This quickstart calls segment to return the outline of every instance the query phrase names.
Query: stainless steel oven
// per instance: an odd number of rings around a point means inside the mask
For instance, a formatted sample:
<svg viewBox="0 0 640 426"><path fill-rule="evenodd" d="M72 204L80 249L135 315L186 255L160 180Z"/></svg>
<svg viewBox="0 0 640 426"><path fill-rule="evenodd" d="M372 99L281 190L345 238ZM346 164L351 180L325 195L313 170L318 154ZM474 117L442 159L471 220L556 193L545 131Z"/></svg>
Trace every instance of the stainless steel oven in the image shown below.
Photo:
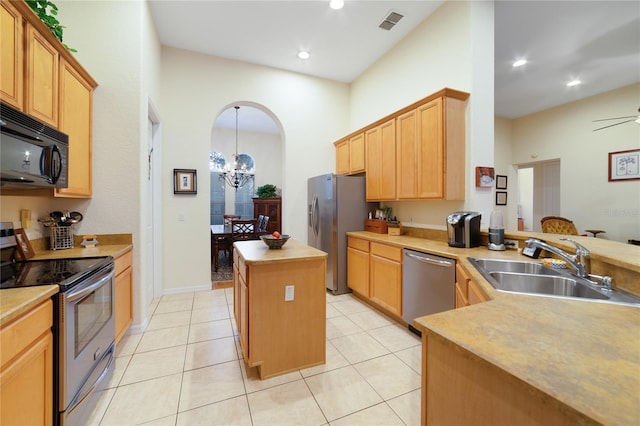
<svg viewBox="0 0 640 426"><path fill-rule="evenodd" d="M58 318L56 323L58 327L58 345L59 399L60 425L84 424L94 407L97 392L103 389L115 366L114 272L114 266L111 262L58 296Z"/></svg>
<svg viewBox="0 0 640 426"><path fill-rule="evenodd" d="M0 288L7 289L43 285L57 284L61 290L53 297L54 305L53 332L54 338L54 386L53 390L54 400L52 416L54 425L85 425L96 404L98 391L104 388L113 374L115 367L115 294L114 261L112 257L75 258L46 260L15 261L15 241L12 222L0 222L1 277Z"/></svg>

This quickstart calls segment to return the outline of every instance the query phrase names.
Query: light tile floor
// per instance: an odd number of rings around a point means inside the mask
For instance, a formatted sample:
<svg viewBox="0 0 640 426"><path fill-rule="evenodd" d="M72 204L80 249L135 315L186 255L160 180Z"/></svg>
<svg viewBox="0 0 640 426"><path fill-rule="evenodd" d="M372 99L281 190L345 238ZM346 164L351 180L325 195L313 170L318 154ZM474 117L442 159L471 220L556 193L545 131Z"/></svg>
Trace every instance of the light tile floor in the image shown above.
<svg viewBox="0 0 640 426"><path fill-rule="evenodd" d="M117 347L116 371L93 414L91 424L108 425L329 425L418 425L420 421L420 403L421 343L419 338L348 294L337 296L327 294L326 364L260 381L254 368L246 370L233 317L233 289L220 289L209 291L165 296L153 302L149 326L143 334L125 336Z"/></svg>

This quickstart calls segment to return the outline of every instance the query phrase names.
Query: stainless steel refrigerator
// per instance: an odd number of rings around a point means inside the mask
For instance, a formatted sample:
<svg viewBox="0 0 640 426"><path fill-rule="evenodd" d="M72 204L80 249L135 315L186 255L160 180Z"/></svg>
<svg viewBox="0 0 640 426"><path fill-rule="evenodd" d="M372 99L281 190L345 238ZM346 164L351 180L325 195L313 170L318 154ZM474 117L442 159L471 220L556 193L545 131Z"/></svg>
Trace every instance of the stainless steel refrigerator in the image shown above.
<svg viewBox="0 0 640 426"><path fill-rule="evenodd" d="M346 232L364 230L365 221L370 211L374 211L378 203L366 203L365 190L365 176L348 176L332 174L326 174L308 179L308 244L328 253L326 281L326 288L334 294L341 294L349 292L347 285L347 239Z"/></svg>

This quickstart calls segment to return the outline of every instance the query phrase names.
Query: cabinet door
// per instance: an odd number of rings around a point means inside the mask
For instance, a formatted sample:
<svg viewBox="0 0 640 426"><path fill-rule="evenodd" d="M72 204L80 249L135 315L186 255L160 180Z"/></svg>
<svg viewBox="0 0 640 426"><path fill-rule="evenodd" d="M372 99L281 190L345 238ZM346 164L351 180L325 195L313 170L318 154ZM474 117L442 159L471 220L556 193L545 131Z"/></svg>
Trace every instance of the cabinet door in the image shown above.
<svg viewBox="0 0 640 426"><path fill-rule="evenodd" d="M23 109L24 66L23 57L24 50L23 41L23 31L22 18L19 12L8 2L2 2L0 5L0 99L20 110Z"/></svg>
<svg viewBox="0 0 640 426"><path fill-rule="evenodd" d="M484 302L488 300L486 296L478 286L473 280L468 280L468 301L470 305Z"/></svg>
<svg viewBox="0 0 640 426"><path fill-rule="evenodd" d="M395 120L393 119L383 124L365 132L366 162L366 188L367 200L375 201L384 200L394 200L396 196L396 149Z"/></svg>
<svg viewBox="0 0 640 426"><path fill-rule="evenodd" d="M115 277L115 318L116 342L119 342L126 332L132 321L133 314L132 303L132 268L129 267Z"/></svg>
<svg viewBox="0 0 640 426"><path fill-rule="evenodd" d="M353 174L358 173L365 171L365 144L364 133L361 133L350 138L349 143L349 173Z"/></svg>
<svg viewBox="0 0 640 426"><path fill-rule="evenodd" d="M93 88L63 59L61 63L60 88L60 130L69 135L69 148L68 187L56 190L55 195L60 197L81 198L90 198L92 194L92 97Z"/></svg>
<svg viewBox="0 0 640 426"><path fill-rule="evenodd" d="M241 275L239 280L240 284L240 323L239 328L240 338L243 355L245 362L249 362L250 358L249 337L249 290L248 288Z"/></svg>
<svg viewBox="0 0 640 426"><path fill-rule="evenodd" d="M377 201L381 199L382 162L381 161L382 150L380 134L380 127L376 127L366 131L364 136L366 151L366 199L369 201Z"/></svg>
<svg viewBox="0 0 640 426"><path fill-rule="evenodd" d="M402 315L402 285L401 264L397 262L381 257L374 255L370 255L370 294L371 300L379 304L384 308L398 315Z"/></svg>
<svg viewBox="0 0 640 426"><path fill-rule="evenodd" d="M381 152L380 156L381 164L380 195L380 200L394 200L396 196L396 121L393 119L380 125L380 140Z"/></svg>
<svg viewBox="0 0 640 426"><path fill-rule="evenodd" d="M417 134L416 111L414 110L401 115L397 118L396 127L397 139L396 137L397 157L397 199L416 198L417 194L416 180L417 154L416 150Z"/></svg>
<svg viewBox="0 0 640 426"><path fill-rule="evenodd" d="M27 70L25 86L27 95L26 102L26 113L54 127L58 127L58 113L59 55L55 47L50 44L38 31L29 24L26 24L26 62Z"/></svg>
<svg viewBox="0 0 640 426"><path fill-rule="evenodd" d="M344 140L335 144L336 152L336 174L349 174L349 140Z"/></svg>
<svg viewBox="0 0 640 426"><path fill-rule="evenodd" d="M369 290L369 255L368 251L363 251L349 247L347 250L347 284L353 291L362 295L368 298L370 297Z"/></svg>
<svg viewBox="0 0 640 426"><path fill-rule="evenodd" d="M424 199L442 199L444 195L444 141L442 111L442 98L438 98L417 108L418 132L418 145L417 181L418 197Z"/></svg>

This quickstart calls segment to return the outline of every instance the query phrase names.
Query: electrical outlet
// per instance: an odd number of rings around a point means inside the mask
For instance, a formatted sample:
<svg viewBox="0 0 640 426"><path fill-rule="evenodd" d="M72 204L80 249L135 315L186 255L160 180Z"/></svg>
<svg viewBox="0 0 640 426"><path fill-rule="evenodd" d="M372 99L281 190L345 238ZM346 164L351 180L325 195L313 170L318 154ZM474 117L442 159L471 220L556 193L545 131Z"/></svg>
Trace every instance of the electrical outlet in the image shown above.
<svg viewBox="0 0 640 426"><path fill-rule="evenodd" d="M294 299L294 285L289 285L285 286L285 301L293 301Z"/></svg>
<svg viewBox="0 0 640 426"><path fill-rule="evenodd" d="M512 239L505 239L504 242L504 244L507 249L511 249L516 250L519 248L519 244L518 240Z"/></svg>
<svg viewBox="0 0 640 426"><path fill-rule="evenodd" d="M178 215L178 220L181 221L185 221L185 214L184 212L180 212Z"/></svg>

